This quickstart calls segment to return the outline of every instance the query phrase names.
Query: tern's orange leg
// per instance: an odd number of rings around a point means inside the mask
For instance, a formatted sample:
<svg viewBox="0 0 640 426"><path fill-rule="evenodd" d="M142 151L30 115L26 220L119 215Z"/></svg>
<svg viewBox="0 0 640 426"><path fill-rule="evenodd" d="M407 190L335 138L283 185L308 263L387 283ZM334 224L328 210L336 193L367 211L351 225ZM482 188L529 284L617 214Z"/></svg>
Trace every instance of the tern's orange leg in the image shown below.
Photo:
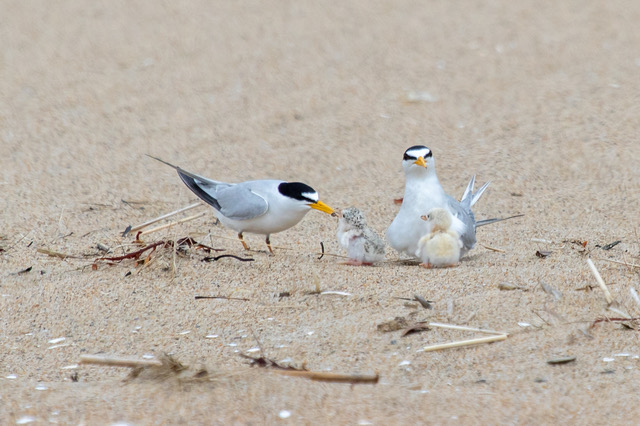
<svg viewBox="0 0 640 426"><path fill-rule="evenodd" d="M238 232L238 237L240 240L245 250L249 250L249 248L245 241L244 242L243 234L241 231L239 234Z"/></svg>
<svg viewBox="0 0 640 426"><path fill-rule="evenodd" d="M274 253L272 249L270 239L270 235L267 235L265 240L269 251L273 256Z"/></svg>

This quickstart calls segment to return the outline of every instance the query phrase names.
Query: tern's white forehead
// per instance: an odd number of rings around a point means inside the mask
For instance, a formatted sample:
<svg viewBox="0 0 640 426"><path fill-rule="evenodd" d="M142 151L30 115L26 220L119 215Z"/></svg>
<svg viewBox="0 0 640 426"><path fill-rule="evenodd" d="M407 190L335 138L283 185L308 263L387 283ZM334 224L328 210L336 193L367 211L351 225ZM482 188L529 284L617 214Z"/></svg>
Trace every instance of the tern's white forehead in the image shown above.
<svg viewBox="0 0 640 426"><path fill-rule="evenodd" d="M304 198L315 201L316 203L319 199L319 196L317 192L313 191L315 192L304 192L301 194Z"/></svg>
<svg viewBox="0 0 640 426"><path fill-rule="evenodd" d="M404 160L414 160L420 157L427 158L432 156L432 152L428 147L424 146L413 146L405 151Z"/></svg>

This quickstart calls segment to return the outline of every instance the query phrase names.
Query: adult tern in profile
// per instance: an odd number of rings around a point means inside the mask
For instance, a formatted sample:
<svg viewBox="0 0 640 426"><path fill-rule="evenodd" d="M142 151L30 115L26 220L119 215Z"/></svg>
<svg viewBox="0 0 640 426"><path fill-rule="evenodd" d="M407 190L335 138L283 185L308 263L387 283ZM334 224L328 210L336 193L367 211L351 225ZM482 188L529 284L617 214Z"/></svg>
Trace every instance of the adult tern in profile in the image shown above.
<svg viewBox="0 0 640 426"><path fill-rule="evenodd" d="M319 200L318 192L306 184L299 182L288 182L280 180L256 180L237 183L229 183L212 180L187 171L158 158L147 155L175 169L181 179L189 189L205 202L214 208L216 216L223 225L238 232L238 236L245 249L249 249L243 238L244 232L266 235L266 242L269 252L273 253L270 241L270 235L290 228L299 223L312 208L328 214L334 214L333 209Z"/></svg>

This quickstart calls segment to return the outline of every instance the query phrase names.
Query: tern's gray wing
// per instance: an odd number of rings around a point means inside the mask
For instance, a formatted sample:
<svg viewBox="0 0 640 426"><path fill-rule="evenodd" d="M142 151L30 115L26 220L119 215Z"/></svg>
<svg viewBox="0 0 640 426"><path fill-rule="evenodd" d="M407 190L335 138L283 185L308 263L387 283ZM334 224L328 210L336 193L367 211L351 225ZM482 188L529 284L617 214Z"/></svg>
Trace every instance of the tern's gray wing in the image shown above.
<svg viewBox="0 0 640 426"><path fill-rule="evenodd" d="M474 214L470 209L466 210L456 199L448 195L447 196L447 205L451 214L462 221L466 228L465 232L460 236L465 249L469 250L469 249L473 248L476 242L476 234L475 230L476 226Z"/></svg>
<svg viewBox="0 0 640 426"><path fill-rule="evenodd" d="M261 216L267 212L269 206L267 201L261 196L253 192L247 185L241 183L228 186L217 191L218 201L220 205L220 211L225 217L236 220L246 220Z"/></svg>
<svg viewBox="0 0 640 426"><path fill-rule="evenodd" d="M262 215L268 210L268 204L264 198L252 192L248 186L243 184L230 184L209 179L196 175L179 168L177 168L178 174L187 187L194 192L197 196L220 212L224 217L235 220L248 220Z"/></svg>

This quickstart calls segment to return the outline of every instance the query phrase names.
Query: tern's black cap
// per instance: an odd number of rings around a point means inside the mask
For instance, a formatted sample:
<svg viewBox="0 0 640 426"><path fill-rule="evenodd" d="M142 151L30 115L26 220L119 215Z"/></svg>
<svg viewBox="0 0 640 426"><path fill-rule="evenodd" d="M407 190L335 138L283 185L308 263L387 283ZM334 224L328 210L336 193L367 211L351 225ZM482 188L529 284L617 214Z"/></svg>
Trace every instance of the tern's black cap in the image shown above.
<svg viewBox="0 0 640 426"><path fill-rule="evenodd" d="M318 201L318 195L316 191L311 187L303 183L299 182L282 182L278 187L278 191L283 195L300 201L304 201L314 203Z"/></svg>
<svg viewBox="0 0 640 426"><path fill-rule="evenodd" d="M432 151L428 147L421 145L417 145L409 148L405 151L404 155L403 160L417 160L418 157L421 156L424 158L432 157ZM424 155L417 154L420 152L424 152Z"/></svg>

